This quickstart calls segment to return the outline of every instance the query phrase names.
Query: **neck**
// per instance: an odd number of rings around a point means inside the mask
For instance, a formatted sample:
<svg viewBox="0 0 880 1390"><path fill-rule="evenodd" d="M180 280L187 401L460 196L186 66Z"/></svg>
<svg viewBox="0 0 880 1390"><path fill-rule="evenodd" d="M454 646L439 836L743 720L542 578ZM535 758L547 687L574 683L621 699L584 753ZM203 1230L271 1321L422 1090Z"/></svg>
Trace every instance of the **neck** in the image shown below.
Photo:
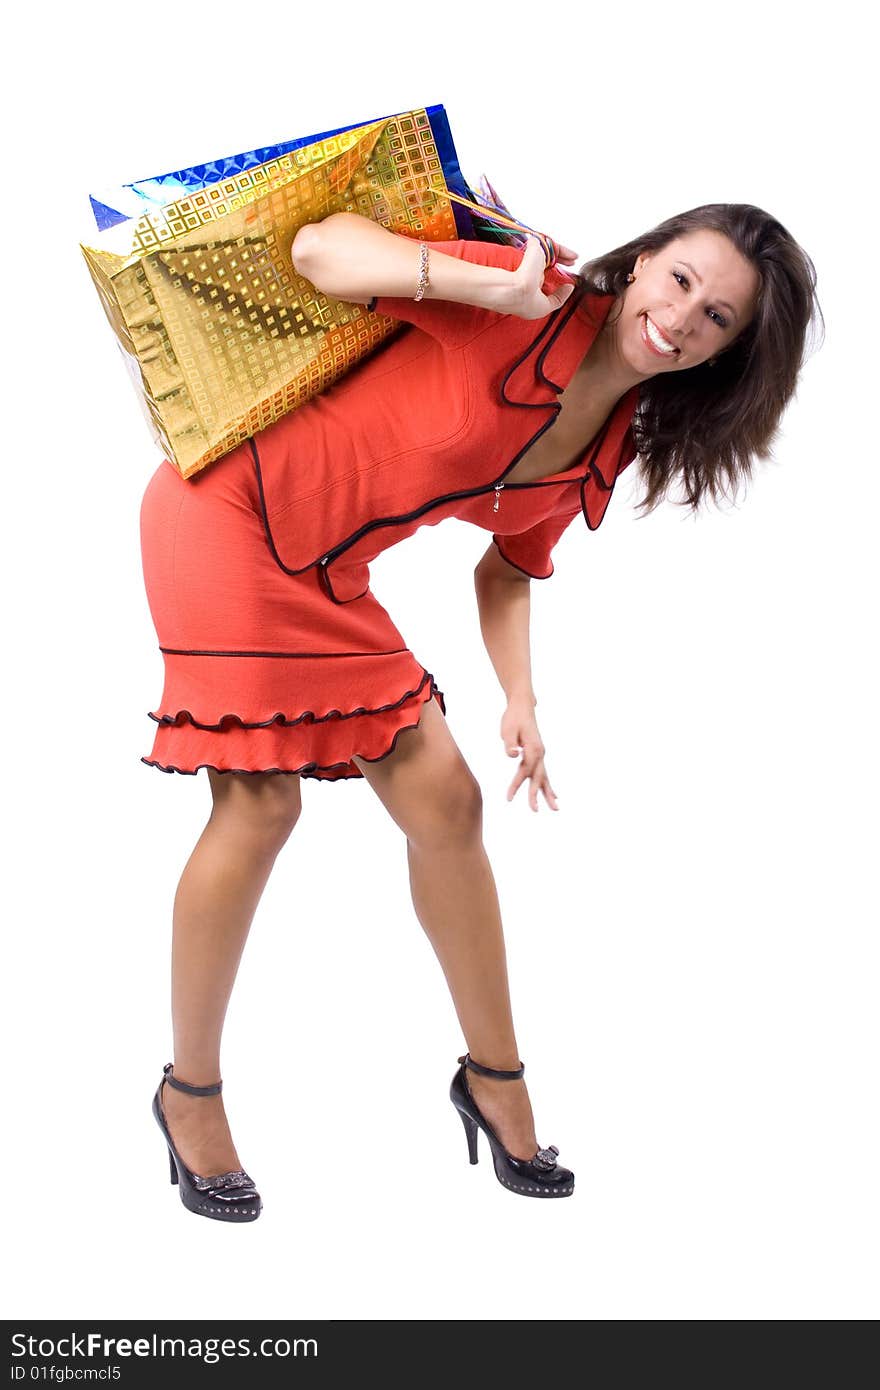
<svg viewBox="0 0 880 1390"><path fill-rule="evenodd" d="M625 360L620 351L616 331L616 324L608 321L617 317L619 300L614 301L604 322L575 372L575 376L579 385L587 390L591 396L616 401L634 385L649 378L650 374L639 373Z"/></svg>

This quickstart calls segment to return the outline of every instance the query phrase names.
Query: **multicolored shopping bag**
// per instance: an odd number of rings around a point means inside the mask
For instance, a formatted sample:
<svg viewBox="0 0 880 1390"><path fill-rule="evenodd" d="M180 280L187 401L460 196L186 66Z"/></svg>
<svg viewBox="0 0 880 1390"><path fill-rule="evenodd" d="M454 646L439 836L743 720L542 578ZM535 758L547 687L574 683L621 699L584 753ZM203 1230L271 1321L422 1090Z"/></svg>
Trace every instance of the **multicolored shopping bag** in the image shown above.
<svg viewBox="0 0 880 1390"><path fill-rule="evenodd" d="M432 106L310 136L89 196L99 233L95 245L79 243L158 444L186 479L330 385L397 330L397 321L321 293L293 268L290 245L300 227L340 211L357 212L398 233L424 240L474 238L523 245L529 233L539 237L548 265L555 264L560 248L549 237L513 219L484 175L476 193L462 178L444 107Z"/></svg>

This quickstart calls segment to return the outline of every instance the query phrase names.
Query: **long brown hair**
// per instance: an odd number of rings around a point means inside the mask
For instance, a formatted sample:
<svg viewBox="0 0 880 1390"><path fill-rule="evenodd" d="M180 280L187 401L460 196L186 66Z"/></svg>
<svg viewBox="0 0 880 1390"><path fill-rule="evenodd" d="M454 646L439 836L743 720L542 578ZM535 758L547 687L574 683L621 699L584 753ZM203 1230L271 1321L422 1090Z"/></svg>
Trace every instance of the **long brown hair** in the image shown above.
<svg viewBox="0 0 880 1390"><path fill-rule="evenodd" d="M799 373L809 354L808 332L818 319L825 323L815 294L816 272L812 260L779 221L758 207L737 202L703 205L670 218L622 246L583 264L573 277L587 293L621 296L637 256L642 252L654 253L679 236L704 227L723 233L756 270L760 281L754 317L732 345L719 354L714 367L704 363L681 373L663 372L641 383L632 428L641 479L647 490L637 506L647 515L663 499L676 476L680 478L685 496L675 501L697 512L705 495L717 503L720 497L735 496L740 480L751 480L754 460L773 459L772 448L784 410L795 393Z"/></svg>

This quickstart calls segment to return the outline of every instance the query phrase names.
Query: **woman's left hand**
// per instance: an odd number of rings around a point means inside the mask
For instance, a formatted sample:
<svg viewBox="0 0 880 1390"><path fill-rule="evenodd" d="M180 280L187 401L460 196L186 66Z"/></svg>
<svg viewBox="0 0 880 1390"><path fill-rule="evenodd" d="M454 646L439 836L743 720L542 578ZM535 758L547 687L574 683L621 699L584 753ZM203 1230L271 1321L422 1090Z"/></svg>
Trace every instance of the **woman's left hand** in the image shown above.
<svg viewBox="0 0 880 1390"><path fill-rule="evenodd" d="M509 701L501 723L500 731L508 756L521 756L520 765L508 790L507 799L512 800L521 784L528 778L530 782L528 797L530 807L536 813L538 809L538 791L541 790L550 808L558 811L557 797L550 784L544 763L545 748L538 729L531 700L513 698Z"/></svg>

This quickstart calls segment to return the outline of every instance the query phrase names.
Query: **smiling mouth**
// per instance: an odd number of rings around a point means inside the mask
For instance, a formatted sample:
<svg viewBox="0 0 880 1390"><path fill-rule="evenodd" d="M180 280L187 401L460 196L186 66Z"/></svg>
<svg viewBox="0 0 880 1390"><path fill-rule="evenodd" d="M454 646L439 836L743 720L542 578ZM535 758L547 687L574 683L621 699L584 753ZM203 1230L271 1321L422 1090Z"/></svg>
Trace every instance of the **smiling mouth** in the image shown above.
<svg viewBox="0 0 880 1390"><path fill-rule="evenodd" d="M677 357L680 353L680 349L670 343L649 317L647 313L641 315L641 332L643 340L649 348L655 355L671 359Z"/></svg>

